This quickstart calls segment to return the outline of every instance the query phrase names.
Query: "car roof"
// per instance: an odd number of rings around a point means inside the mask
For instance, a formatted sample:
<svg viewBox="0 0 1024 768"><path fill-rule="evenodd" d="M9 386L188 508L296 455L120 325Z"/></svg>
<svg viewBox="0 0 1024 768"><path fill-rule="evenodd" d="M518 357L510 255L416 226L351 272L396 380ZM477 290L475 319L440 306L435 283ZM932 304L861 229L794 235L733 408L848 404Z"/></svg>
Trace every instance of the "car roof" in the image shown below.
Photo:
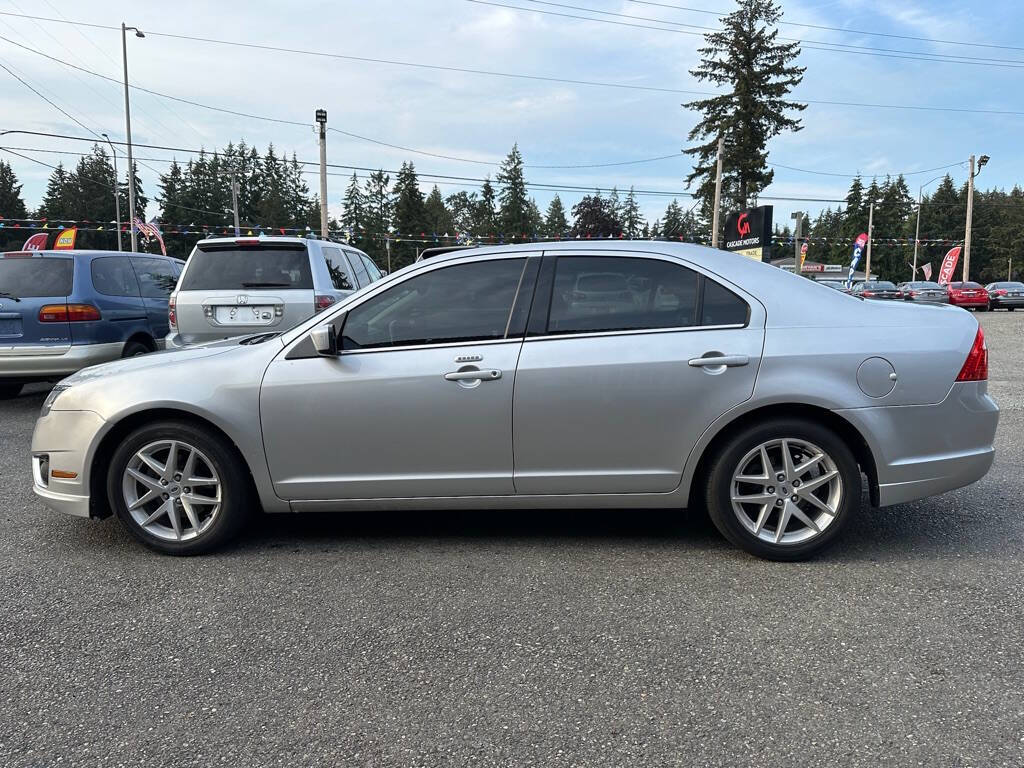
<svg viewBox="0 0 1024 768"><path fill-rule="evenodd" d="M35 249L30 251L0 251L0 255L13 254L23 255L28 254L38 254L47 256L72 257L77 255L94 257L99 256L118 256L167 258L176 261L184 261L176 257L153 253L94 249Z"/></svg>

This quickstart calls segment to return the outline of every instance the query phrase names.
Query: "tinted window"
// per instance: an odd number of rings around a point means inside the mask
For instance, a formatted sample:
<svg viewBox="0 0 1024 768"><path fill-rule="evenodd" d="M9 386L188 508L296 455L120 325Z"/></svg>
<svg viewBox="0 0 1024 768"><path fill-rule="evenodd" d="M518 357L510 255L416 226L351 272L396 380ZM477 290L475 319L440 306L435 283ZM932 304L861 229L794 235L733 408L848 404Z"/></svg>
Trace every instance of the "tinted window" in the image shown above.
<svg viewBox="0 0 1024 768"><path fill-rule="evenodd" d="M887 281L875 281L877 282L866 283L862 284L864 290L871 290L875 291L886 290L896 290L896 286L892 283Z"/></svg>
<svg viewBox="0 0 1024 768"><path fill-rule="evenodd" d="M371 280L367 272L365 264L358 258L358 254L351 251L345 251L355 271L357 280L360 286L364 286L370 284Z"/></svg>
<svg viewBox="0 0 1024 768"><path fill-rule="evenodd" d="M140 297L139 284L129 258L125 257L103 257L94 259L91 264L91 274L93 286L98 293L109 296L134 297Z"/></svg>
<svg viewBox="0 0 1024 768"><path fill-rule="evenodd" d="M607 331L690 326L696 324L698 274L684 267L664 261L624 257L560 257L557 262L547 331L553 333Z"/></svg>
<svg viewBox="0 0 1024 768"><path fill-rule="evenodd" d="M409 279L369 300L349 312L343 330L343 346L347 349L495 339L504 338L515 298L525 264L525 258L475 262L437 269Z"/></svg>
<svg viewBox="0 0 1024 768"><path fill-rule="evenodd" d="M161 259L149 258L134 258L133 263L140 286L142 296L148 298L167 298L174 289L177 279L171 266L170 262Z"/></svg>
<svg viewBox="0 0 1024 768"><path fill-rule="evenodd" d="M339 248L322 248L328 270L333 286L337 290L343 290L350 291L355 289L349 274L349 268Z"/></svg>
<svg viewBox="0 0 1024 768"><path fill-rule="evenodd" d="M748 320L748 307L745 302L729 290L713 281L705 278L702 308L702 325L745 325Z"/></svg>
<svg viewBox="0 0 1024 768"><path fill-rule="evenodd" d="M71 258L26 258L0 258L0 291L19 298L67 296L72 290L74 263Z"/></svg>
<svg viewBox="0 0 1024 768"><path fill-rule="evenodd" d="M191 256L179 290L201 290L290 289L313 289L308 253L305 247L288 249L263 246L232 249L195 250Z"/></svg>
<svg viewBox="0 0 1024 768"><path fill-rule="evenodd" d="M369 274L372 281L380 280L383 276L383 275L374 262L369 257L364 254L357 254L364 264Z"/></svg>
<svg viewBox="0 0 1024 768"><path fill-rule="evenodd" d="M960 287L964 289L980 289L983 287L975 282L969 281L960 283Z"/></svg>

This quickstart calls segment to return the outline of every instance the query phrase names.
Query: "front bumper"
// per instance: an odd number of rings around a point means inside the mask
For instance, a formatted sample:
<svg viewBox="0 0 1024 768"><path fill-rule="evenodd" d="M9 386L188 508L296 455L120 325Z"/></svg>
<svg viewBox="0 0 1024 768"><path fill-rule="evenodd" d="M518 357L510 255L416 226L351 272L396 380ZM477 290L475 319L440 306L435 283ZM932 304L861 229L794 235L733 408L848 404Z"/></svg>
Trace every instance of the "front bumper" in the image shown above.
<svg viewBox="0 0 1024 768"><path fill-rule="evenodd" d="M33 490L47 506L56 511L87 518L91 515L90 492L90 470L100 434L106 423L99 415L91 411L67 411L51 410L48 414L39 418L36 423L31 442ZM71 474L75 477L53 477L54 471ZM44 456L48 458L47 476L43 478Z"/></svg>
<svg viewBox="0 0 1024 768"><path fill-rule="evenodd" d="M968 485L982 478L989 471L994 459L994 442L999 414L998 406L987 393L987 382L962 382L954 384L944 400L936 405L875 407L837 410L838 414L853 424L867 440L875 460L879 494L879 506L888 506L931 496Z"/></svg>
<svg viewBox="0 0 1024 768"><path fill-rule="evenodd" d="M119 359L123 353L124 342L54 346L8 346L0 345L0 380L37 381L61 379L86 367Z"/></svg>

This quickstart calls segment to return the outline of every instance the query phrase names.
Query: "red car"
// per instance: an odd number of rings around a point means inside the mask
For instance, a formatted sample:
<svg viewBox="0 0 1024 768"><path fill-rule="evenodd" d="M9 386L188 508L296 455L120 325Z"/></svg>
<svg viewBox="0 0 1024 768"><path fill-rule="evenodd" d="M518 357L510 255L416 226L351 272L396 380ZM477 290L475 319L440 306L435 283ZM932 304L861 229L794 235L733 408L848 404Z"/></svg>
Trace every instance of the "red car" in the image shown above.
<svg viewBox="0 0 1024 768"><path fill-rule="evenodd" d="M983 286L975 282L969 281L965 282L953 282L948 285L949 304L982 311L989 311L989 294Z"/></svg>

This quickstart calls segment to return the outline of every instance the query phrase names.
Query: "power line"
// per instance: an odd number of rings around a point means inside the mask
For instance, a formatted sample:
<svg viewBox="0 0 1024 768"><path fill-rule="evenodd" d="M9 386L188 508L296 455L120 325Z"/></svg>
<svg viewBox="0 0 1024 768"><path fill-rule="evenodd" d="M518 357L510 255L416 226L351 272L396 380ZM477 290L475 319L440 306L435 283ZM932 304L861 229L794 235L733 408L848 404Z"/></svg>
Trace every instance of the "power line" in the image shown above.
<svg viewBox="0 0 1024 768"><path fill-rule="evenodd" d="M881 37L942 44L1010 50L1024 51L1024 47L998 44L938 39L932 38L871 31L860 30L801 22L780 20L776 23L781 25L801 27L859 35ZM651 0L626 0L637 4L711 15L721 18L729 15L725 12L675 5Z"/></svg>
<svg viewBox="0 0 1024 768"><path fill-rule="evenodd" d="M885 49L855 50L834 47L831 43L817 44L801 43L803 49L846 53L887 58L894 58L933 62L1009 68L1024 68L1024 61L1012 60L995 60L973 61L970 56L953 58L946 54L933 54L925 52L901 51L886 54ZM563 13L500 3L492 0L465 0L471 3L566 18L620 26L699 36L705 33L627 22ZM624 14L610 14L644 21L644 17L637 17ZM581 9L593 13L612 13L588 8ZM663 24L674 24L663 20L645 19ZM546 3L568 8L580 7ZM716 32L721 30L703 27ZM538 2L541 0L525 0L529 2Z"/></svg>
<svg viewBox="0 0 1024 768"><path fill-rule="evenodd" d="M596 87L645 92L718 97L720 93L629 83L618 83L506 72L341 54L284 47L159 32L147 30L148 35L230 46L342 60L493 77ZM879 109L1024 116L1024 110L1001 110L966 107L948 107L902 104L886 104L850 101L811 99L801 99L803 103L819 105ZM120 27L86 22L79 22L0 11L0 15L31 18L57 23L80 24L86 27L115 30ZM240 116L250 116L239 112L232 112ZM188 100L176 99L189 104ZM265 119L253 115L254 119Z"/></svg>

